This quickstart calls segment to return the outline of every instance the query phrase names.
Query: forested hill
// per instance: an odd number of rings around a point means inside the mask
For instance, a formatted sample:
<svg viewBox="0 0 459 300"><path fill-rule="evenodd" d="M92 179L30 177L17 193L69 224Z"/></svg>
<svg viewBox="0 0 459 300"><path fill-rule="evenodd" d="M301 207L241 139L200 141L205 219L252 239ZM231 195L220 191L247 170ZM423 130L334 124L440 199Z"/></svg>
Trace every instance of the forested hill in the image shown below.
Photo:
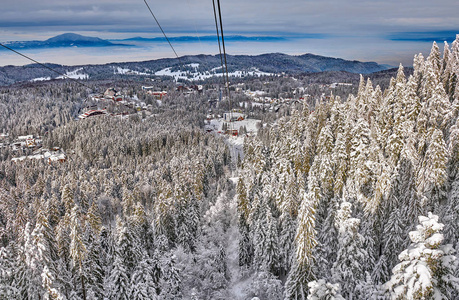
<svg viewBox="0 0 459 300"><path fill-rule="evenodd" d="M374 62L366 62L352 61L309 54L293 56L277 53L254 56L240 55L234 56L228 55L228 69L229 73L238 71L247 73L256 71L260 74L277 74L286 73L293 74L329 71L344 71L352 73L366 74L388 69L388 66L378 64ZM74 66L50 65L48 66L62 73L76 76L77 74L86 75L90 79L97 79L120 78L128 76L154 77L156 72L169 68L173 71L185 71L205 75L221 73L221 64L219 56L205 55L181 57L182 67L176 59L162 59L140 62L113 63L101 65L86 65ZM21 81L50 79L57 78L59 75L37 64L22 66L8 66L0 67L0 85L9 85ZM190 73L190 78L194 77Z"/></svg>

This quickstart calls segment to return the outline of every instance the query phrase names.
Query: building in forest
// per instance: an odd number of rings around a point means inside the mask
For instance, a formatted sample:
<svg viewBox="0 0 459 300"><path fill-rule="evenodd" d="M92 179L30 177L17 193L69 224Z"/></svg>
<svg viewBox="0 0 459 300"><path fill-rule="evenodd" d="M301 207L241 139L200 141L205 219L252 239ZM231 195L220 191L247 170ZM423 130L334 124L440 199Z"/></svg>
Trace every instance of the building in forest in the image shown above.
<svg viewBox="0 0 459 300"><path fill-rule="evenodd" d="M87 110L87 111L83 113L78 116L79 119L85 119L89 117L97 116L110 115L107 111L106 109L90 109L92 110Z"/></svg>
<svg viewBox="0 0 459 300"><path fill-rule="evenodd" d="M148 93L154 96L156 100L162 100L163 98L163 97L167 96L167 92L165 91L148 91Z"/></svg>
<svg viewBox="0 0 459 300"><path fill-rule="evenodd" d="M67 157L65 153L60 148L56 147L55 147L50 150L48 149L39 149L33 152L32 155L23 156L12 158L12 161L16 163L21 162L27 160L42 160L49 163L58 162L62 163L66 161Z"/></svg>
<svg viewBox="0 0 459 300"><path fill-rule="evenodd" d="M241 121L245 119L245 115L241 113L233 112L227 112L229 113L224 113L223 116L224 121L229 122Z"/></svg>
<svg viewBox="0 0 459 300"><path fill-rule="evenodd" d="M104 98L107 99L119 102L124 100L124 96L113 88L108 88L104 93Z"/></svg>
<svg viewBox="0 0 459 300"><path fill-rule="evenodd" d="M233 136L238 136L238 130L236 129L228 129L225 131L225 135L226 134Z"/></svg>
<svg viewBox="0 0 459 300"><path fill-rule="evenodd" d="M0 133L0 141L4 141L4 140L8 139L9 135L8 133Z"/></svg>

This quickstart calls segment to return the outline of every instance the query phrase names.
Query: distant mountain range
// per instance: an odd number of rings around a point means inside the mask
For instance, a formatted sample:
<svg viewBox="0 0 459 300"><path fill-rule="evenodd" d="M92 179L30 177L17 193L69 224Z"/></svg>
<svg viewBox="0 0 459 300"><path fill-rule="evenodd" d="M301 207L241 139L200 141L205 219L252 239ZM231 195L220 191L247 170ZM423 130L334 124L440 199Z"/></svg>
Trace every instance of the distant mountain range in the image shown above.
<svg viewBox="0 0 459 300"><path fill-rule="evenodd" d="M240 42L248 41L257 42L276 42L288 40L284 37L270 36L248 36L234 35L225 36L225 41ZM189 36L167 37L172 42L217 42L217 35L210 35L208 36ZM145 37L132 37L134 38L122 39L115 39L109 41L116 42L165 42L167 41L165 37L144 38Z"/></svg>
<svg viewBox="0 0 459 300"><path fill-rule="evenodd" d="M156 37L152 38L136 37L124 39L116 39L106 40L96 37L90 37L72 33L66 33L48 39L43 41L33 40L35 41L14 41L3 43L6 45L16 50L39 49L63 47L97 47L120 46L127 46L136 47L135 43L162 43L167 41L164 37ZM231 42L276 42L285 41L286 38L274 36L252 36L230 35L225 37L225 40ZM183 43L198 42L217 42L217 37L210 35L208 36L188 36L168 37L171 42Z"/></svg>
<svg viewBox="0 0 459 300"><path fill-rule="evenodd" d="M16 50L27 49L53 48L62 47L96 47L119 46L130 46L126 44L115 43L95 37L82 36L78 34L72 33L67 33L60 35L56 36L43 41L20 41L3 43L7 46Z"/></svg>
<svg viewBox="0 0 459 300"><path fill-rule="evenodd" d="M389 65L381 65L374 62L367 62L351 61L338 58L327 57L311 54L295 56L279 53L272 53L253 56L245 55L227 55L228 71L249 74L255 70L259 73L280 74L284 73L289 74L314 73L318 72L339 71L361 74L367 74L389 69ZM216 55L195 55L181 57L182 66L177 59L170 58L138 62L113 63L100 65L82 65L76 66L48 65L62 73L67 73L78 78L101 79L119 78L125 76L144 76L153 77L179 71L187 71L196 75L194 78L199 78L198 74L213 74L220 71L220 57ZM107 41L99 38L82 36L77 34L67 33L44 41L12 42L6 44L14 50L53 47L96 47L127 46L119 41L160 41L160 38L147 39L139 37L131 39ZM0 85L7 85L22 81L50 79L57 78L57 74L37 64L22 66L10 66L0 67ZM198 37L176 37L182 41L193 41ZM234 36L234 39L255 39L263 37L248 37ZM210 39L216 37L206 36L199 39Z"/></svg>
<svg viewBox="0 0 459 300"><path fill-rule="evenodd" d="M48 39L43 41L33 40L35 41L14 41L3 43L6 45L16 50L39 49L63 47L98 47L121 46L128 46L135 47L135 43L162 43L167 41L164 37L156 37L152 38L136 37L124 39L116 39L106 40L96 37L90 37L72 33L66 33ZM226 41L239 42L249 41L256 42L276 42L285 41L287 38L272 36L251 36L232 35L224 37ZM185 43L196 42L217 42L217 37L210 35L208 36L188 36L168 37L171 42Z"/></svg>

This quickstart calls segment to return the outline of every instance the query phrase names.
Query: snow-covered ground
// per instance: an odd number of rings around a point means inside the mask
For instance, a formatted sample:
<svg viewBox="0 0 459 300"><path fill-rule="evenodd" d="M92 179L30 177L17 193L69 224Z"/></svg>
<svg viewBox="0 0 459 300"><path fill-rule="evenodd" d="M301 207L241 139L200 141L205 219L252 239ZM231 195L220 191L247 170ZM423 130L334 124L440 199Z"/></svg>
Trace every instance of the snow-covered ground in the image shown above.
<svg viewBox="0 0 459 300"><path fill-rule="evenodd" d="M266 106L264 107L269 107L272 105L268 103L252 102L251 101L252 107L257 107L255 106L261 107Z"/></svg>
<svg viewBox="0 0 459 300"><path fill-rule="evenodd" d="M40 77L38 78L37 78L30 80L31 82L46 81L51 80L51 77Z"/></svg>
<svg viewBox="0 0 459 300"><path fill-rule="evenodd" d="M257 125L260 121L261 120L253 119L245 119L245 120L228 123L227 124L233 128L239 131L241 126L245 126L247 130L247 132L256 135L256 134L258 130ZM217 118L219 119L214 119L210 120L208 126L214 130L215 131L221 131L224 120L221 118Z"/></svg>
<svg viewBox="0 0 459 300"><path fill-rule="evenodd" d="M55 78L56 79L63 79L67 78L76 79L88 79L90 75L82 73L83 68L77 68L79 69L74 69L76 70L66 72L66 76L62 76L62 75ZM53 79L52 77L38 77L40 78L35 78L29 81L32 81L30 82L47 81Z"/></svg>
<svg viewBox="0 0 459 300"><path fill-rule="evenodd" d="M113 67L114 69L114 74L132 75L150 75L150 74L143 72L141 72L133 70L126 68L117 67Z"/></svg>
<svg viewBox="0 0 459 300"><path fill-rule="evenodd" d="M266 95L266 92L264 91L259 91L261 90L252 91L248 90L244 92L244 94L250 97L258 97Z"/></svg>
<svg viewBox="0 0 459 300"><path fill-rule="evenodd" d="M171 68L166 68L156 72L155 75L160 76L168 76L172 77L176 80L180 79L193 81L194 80L201 80L213 77L219 77L224 76L222 72L219 73L216 71L221 70L221 67L214 68L210 71L202 72L198 72L197 69L200 65L197 63L193 63L186 66L190 66L195 69L193 72L187 71L186 72L182 71L172 71ZM257 77L264 76L270 76L275 75L271 73L263 72L256 68L252 68L251 71L237 71L229 73L229 77L233 77L254 76L252 77L259 76Z"/></svg>
<svg viewBox="0 0 459 300"><path fill-rule="evenodd" d="M175 78L176 79L182 78L184 79L188 79L186 76L187 73L186 72L178 71L171 71L171 68L166 68L156 72L155 71L155 75L160 76L170 76Z"/></svg>
<svg viewBox="0 0 459 300"><path fill-rule="evenodd" d="M66 77L62 76L60 76L56 77L56 79L72 78L73 79L88 79L89 77L89 75L88 74L80 73L83 69L84 68L80 68L73 71L67 72L65 73Z"/></svg>
<svg viewBox="0 0 459 300"><path fill-rule="evenodd" d="M244 158L243 148L244 144L244 137L241 136L237 137L229 136L226 142L230 147L230 152L232 160L232 161L235 165L237 163L238 155L242 161L243 157Z"/></svg>

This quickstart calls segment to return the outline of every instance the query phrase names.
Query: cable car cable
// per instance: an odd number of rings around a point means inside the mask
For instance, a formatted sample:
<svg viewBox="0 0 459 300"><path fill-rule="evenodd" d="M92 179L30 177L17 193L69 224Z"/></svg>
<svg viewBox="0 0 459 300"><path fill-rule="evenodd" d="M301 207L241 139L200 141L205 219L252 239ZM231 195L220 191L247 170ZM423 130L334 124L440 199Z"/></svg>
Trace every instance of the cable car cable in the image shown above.
<svg viewBox="0 0 459 300"><path fill-rule="evenodd" d="M184 67L180 58L172 45L172 44L167 36L164 31L156 17L148 4L146 0L144 0L145 3L148 9L155 20L158 26L169 44L174 53L179 61L180 65L181 65L183 70L184 70Z"/></svg>
<svg viewBox="0 0 459 300"><path fill-rule="evenodd" d="M223 50L224 58L226 73L227 88L228 96L231 105L231 100L229 86L229 78L227 64L227 59L225 46L224 39L223 27L222 20L220 2L220 0L217 0L219 14L221 34Z"/></svg>
<svg viewBox="0 0 459 300"><path fill-rule="evenodd" d="M215 0L213 0L213 6L215 22L217 35L219 50L221 64L222 72L222 77L226 82L224 75L224 67L222 53L220 39L220 35L218 27L217 13L216 12Z"/></svg>

